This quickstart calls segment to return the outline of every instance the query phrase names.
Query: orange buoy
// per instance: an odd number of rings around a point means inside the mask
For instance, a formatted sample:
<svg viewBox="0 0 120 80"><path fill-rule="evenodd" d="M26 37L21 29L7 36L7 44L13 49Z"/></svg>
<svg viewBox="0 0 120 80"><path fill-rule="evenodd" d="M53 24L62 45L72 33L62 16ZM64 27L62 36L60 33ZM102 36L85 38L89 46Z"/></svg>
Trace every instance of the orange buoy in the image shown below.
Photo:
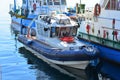
<svg viewBox="0 0 120 80"><path fill-rule="evenodd" d="M62 41L64 41L69 43L74 41L74 38L72 37L64 37L59 39Z"/></svg>

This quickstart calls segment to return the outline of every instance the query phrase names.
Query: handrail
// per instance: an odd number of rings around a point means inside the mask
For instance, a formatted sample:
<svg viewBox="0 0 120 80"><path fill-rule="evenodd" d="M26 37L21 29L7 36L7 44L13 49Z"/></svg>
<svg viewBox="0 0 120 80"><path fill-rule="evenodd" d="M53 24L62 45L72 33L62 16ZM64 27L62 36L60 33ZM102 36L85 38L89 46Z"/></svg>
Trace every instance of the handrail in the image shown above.
<svg viewBox="0 0 120 80"><path fill-rule="evenodd" d="M120 29L115 29L107 27L103 27L101 28L109 29L115 31L120 31Z"/></svg>
<svg viewBox="0 0 120 80"><path fill-rule="evenodd" d="M115 18L111 18L103 17L97 17L103 19L113 20ZM120 19L116 19L114 20L120 21Z"/></svg>

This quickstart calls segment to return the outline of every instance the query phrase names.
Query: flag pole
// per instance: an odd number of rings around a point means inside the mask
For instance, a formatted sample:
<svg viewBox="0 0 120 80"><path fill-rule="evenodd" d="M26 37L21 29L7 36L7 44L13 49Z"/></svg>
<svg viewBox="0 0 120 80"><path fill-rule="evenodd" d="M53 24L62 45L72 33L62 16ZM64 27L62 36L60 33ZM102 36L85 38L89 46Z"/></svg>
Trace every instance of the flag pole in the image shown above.
<svg viewBox="0 0 120 80"><path fill-rule="evenodd" d="M16 10L16 0L14 0L14 13Z"/></svg>

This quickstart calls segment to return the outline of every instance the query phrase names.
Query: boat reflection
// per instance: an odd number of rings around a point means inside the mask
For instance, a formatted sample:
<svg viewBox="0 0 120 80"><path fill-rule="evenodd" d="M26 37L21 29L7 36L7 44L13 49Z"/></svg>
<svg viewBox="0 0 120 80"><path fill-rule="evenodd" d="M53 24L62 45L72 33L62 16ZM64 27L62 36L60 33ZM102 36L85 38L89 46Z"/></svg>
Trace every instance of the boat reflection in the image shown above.
<svg viewBox="0 0 120 80"><path fill-rule="evenodd" d="M63 74L57 70L50 66L45 62L35 56L29 51L24 48L25 47L20 47L19 50L19 54L20 52L21 56L25 57L27 60L27 64L30 64L31 65L30 68L31 69L35 70L36 75L34 76L36 76L36 80L40 80L42 78L45 80L67 80L65 79L70 80L75 80L75 78L73 77L71 77L65 74Z"/></svg>

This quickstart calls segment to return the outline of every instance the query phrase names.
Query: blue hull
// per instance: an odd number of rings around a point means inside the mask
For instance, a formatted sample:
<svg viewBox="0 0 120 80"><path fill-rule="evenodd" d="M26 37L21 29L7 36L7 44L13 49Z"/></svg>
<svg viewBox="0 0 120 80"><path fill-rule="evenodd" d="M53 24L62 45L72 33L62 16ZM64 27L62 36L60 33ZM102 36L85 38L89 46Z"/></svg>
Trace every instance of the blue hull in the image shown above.
<svg viewBox="0 0 120 80"><path fill-rule="evenodd" d="M79 40L85 42L85 43L93 45L97 47L100 51L100 57L102 60L106 60L116 64L120 64L120 50L119 49L115 49L101 44L94 42L90 41L80 38L79 39Z"/></svg>
<svg viewBox="0 0 120 80"><path fill-rule="evenodd" d="M120 80L120 66L115 64L115 65L112 64L108 62L102 61L101 65L102 65L100 69L100 73L101 73L103 77L110 78L110 80Z"/></svg>
<svg viewBox="0 0 120 80"><path fill-rule="evenodd" d="M20 23L24 26L28 27L31 22L37 15L27 15L29 16L25 19L22 19L22 23ZM31 26L30 24L30 27L35 27L35 22L33 22Z"/></svg>
<svg viewBox="0 0 120 80"><path fill-rule="evenodd" d="M52 49L54 48L50 46L36 40L31 41L33 42L28 42L28 39L25 37L21 35L18 37L18 39L19 41L28 47L34 50L45 57L52 60L63 61L84 61L93 60L98 58L99 53L98 49L94 48L94 51L93 52L89 52L84 48L80 48L82 49L75 51L77 50L66 50L56 49Z"/></svg>

